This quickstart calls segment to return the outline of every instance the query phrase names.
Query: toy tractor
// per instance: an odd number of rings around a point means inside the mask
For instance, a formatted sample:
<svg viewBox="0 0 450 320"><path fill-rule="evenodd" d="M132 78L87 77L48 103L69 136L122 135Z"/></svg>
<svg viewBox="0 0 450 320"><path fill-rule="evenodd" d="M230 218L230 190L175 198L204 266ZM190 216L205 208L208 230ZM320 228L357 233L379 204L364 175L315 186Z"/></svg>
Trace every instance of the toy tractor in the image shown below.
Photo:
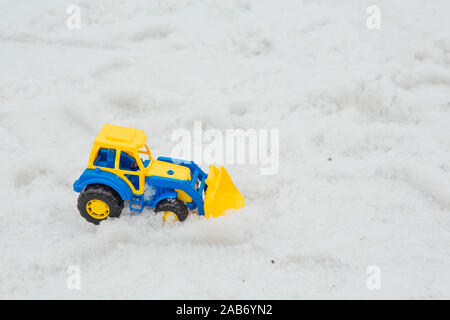
<svg viewBox="0 0 450 320"><path fill-rule="evenodd" d="M146 143L146 134L141 130L105 124L94 141L87 168L73 186L74 191L79 192L77 206L80 213L87 221L97 224L109 217L119 217L126 201L130 201L130 211L141 213L146 206L154 208L156 213L162 213L164 221L171 220L184 221L190 212L196 210L198 214L208 217L216 217L223 214L227 209L238 209L244 207L244 199L233 183L224 167L210 166L208 176L195 162L165 157L154 159Z"/></svg>

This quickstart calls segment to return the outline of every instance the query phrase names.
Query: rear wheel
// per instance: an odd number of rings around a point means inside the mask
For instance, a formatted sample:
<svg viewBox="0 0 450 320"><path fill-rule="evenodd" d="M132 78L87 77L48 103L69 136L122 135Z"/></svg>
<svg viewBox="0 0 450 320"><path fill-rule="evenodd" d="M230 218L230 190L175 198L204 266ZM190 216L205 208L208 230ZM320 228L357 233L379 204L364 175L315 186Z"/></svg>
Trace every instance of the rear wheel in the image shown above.
<svg viewBox="0 0 450 320"><path fill-rule="evenodd" d="M120 216L121 213L124 206L124 203L120 196L112 189L104 185L98 184L93 184L87 186L80 194L78 198L77 206L81 216L91 223L98 224L109 217L115 218Z"/></svg>
<svg viewBox="0 0 450 320"><path fill-rule="evenodd" d="M177 199L165 199L158 203L155 209L156 213L162 213L164 221L183 221L187 218L188 214L188 209L186 205L181 201Z"/></svg>

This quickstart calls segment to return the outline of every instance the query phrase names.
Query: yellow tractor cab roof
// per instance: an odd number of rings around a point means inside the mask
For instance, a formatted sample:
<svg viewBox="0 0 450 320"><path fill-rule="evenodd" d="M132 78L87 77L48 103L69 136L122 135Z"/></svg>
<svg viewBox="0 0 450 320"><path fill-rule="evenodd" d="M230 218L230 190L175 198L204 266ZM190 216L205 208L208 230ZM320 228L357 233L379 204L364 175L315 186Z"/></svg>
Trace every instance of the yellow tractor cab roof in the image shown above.
<svg viewBox="0 0 450 320"><path fill-rule="evenodd" d="M123 127L115 125L109 124L105 124L97 136L95 140L94 144L99 145L100 147L121 149L126 150L138 150L144 147L147 139L145 132L142 130L131 128Z"/></svg>

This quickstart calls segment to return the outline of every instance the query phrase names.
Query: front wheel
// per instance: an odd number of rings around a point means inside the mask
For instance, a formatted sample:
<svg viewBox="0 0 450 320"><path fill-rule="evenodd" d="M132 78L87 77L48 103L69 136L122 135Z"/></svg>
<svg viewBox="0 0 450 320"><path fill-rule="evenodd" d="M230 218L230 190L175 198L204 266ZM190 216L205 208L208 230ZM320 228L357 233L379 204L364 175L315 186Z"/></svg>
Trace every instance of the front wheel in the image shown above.
<svg viewBox="0 0 450 320"><path fill-rule="evenodd" d="M112 189L104 185L98 184L91 185L88 185L80 194L78 198L77 206L81 216L91 223L98 224L109 217L119 217L124 206L124 203L120 196Z"/></svg>
<svg viewBox="0 0 450 320"><path fill-rule="evenodd" d="M155 209L156 213L163 213L163 217L164 221L170 221L168 220L175 221L173 220L183 221L187 218L188 214L188 209L186 205L181 201L177 199L171 198L172 199L167 199L160 201L157 205Z"/></svg>

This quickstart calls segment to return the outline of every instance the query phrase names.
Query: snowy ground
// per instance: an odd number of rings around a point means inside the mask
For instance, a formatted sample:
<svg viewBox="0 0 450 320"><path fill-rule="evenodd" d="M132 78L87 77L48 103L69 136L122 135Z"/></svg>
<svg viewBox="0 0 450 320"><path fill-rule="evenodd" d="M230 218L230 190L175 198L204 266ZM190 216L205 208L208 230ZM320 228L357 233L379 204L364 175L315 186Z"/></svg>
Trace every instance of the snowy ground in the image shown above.
<svg viewBox="0 0 450 320"><path fill-rule="evenodd" d="M438 1L164 1L24 1L0 0L0 298L270 298L450 298L450 38L449 1ZM202 120L205 126L224 130L228 128L280 128L280 169L277 175L262 176L257 165L226 166L248 202L244 210L213 221L192 216L183 224L165 225L147 208L141 216L132 216L126 209L120 219L106 221L97 227L79 217L72 185L86 165L92 141L104 122L145 129L153 155L170 155L174 143L169 137L176 128L192 129L195 120ZM66 29L67 5L76 4L81 8L81 30ZM381 30L368 30L366 7L374 3L381 8ZM67 290L68 265L81 267L81 290ZM378 265L381 271L381 290L367 289L368 265Z"/></svg>

